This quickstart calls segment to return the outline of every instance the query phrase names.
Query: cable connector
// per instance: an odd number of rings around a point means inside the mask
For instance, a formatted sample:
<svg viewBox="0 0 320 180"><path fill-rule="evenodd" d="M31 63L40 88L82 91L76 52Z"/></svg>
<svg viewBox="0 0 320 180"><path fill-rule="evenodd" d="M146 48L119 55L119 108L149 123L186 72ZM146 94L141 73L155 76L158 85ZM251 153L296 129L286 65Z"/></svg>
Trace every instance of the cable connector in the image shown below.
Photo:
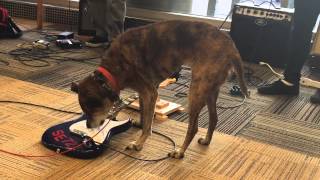
<svg viewBox="0 0 320 180"><path fill-rule="evenodd" d="M231 88L233 89L230 89L230 94L234 96L242 96L243 95L239 86L235 85Z"/></svg>

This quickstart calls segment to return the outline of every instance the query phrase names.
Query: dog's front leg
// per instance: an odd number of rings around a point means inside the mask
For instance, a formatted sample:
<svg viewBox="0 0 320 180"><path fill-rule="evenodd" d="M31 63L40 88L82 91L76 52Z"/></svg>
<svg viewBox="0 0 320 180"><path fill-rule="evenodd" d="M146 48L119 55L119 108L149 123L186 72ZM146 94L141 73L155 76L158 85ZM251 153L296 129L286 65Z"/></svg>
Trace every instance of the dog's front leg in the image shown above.
<svg viewBox="0 0 320 180"><path fill-rule="evenodd" d="M135 141L131 143L130 144L127 148L128 149L133 149L138 150L138 151L142 149L143 145L148 137L149 136L151 135L152 131L152 122L153 122L155 106L157 97L158 97L157 89L155 88L149 88L149 89L143 92L144 93L139 93L140 103L143 106L140 109L142 128L142 133L140 137Z"/></svg>

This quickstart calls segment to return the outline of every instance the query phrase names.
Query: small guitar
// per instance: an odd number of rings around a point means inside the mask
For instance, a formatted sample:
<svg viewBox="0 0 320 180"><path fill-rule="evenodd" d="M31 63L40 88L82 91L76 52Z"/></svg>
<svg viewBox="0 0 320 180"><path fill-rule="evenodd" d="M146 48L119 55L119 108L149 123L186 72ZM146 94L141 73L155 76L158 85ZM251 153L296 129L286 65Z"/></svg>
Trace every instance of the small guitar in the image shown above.
<svg viewBox="0 0 320 180"><path fill-rule="evenodd" d="M69 130L73 133L79 135L83 137L88 137L92 138L94 142L96 142L100 144L108 144L112 136L121 132L126 131L129 124L131 124L131 123L130 119L119 121L114 120L106 119L103 125L102 125L98 128L87 128L86 125L86 120L80 121L73 124L69 127Z"/></svg>
<svg viewBox="0 0 320 180"><path fill-rule="evenodd" d="M46 147L50 149L68 156L83 159L95 158L104 152L112 137L117 134L125 131L129 129L132 125L131 119L126 119L122 121L111 120L107 119L100 129L90 129L86 128L86 118L84 114L77 119L65 122L51 127L45 131L42 137L42 144Z"/></svg>

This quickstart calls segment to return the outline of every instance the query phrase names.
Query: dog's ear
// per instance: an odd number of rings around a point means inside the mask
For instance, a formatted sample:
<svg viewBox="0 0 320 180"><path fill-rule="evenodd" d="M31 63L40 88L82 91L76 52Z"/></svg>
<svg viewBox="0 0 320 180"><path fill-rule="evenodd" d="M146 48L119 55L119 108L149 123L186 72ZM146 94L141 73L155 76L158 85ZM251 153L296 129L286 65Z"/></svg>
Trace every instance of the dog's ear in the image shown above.
<svg viewBox="0 0 320 180"><path fill-rule="evenodd" d="M73 82L71 84L71 91L76 92L74 93L78 93L78 84Z"/></svg>

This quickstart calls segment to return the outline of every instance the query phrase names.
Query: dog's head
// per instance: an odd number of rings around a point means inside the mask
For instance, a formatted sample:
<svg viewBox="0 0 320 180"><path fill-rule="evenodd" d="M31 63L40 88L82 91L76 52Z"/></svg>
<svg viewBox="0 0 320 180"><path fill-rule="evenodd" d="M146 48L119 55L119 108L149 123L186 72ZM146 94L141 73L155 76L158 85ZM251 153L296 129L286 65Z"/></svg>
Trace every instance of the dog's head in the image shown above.
<svg viewBox="0 0 320 180"><path fill-rule="evenodd" d="M91 75L82 80L79 84L73 83L71 85L71 90L78 94L79 103L83 111L87 117L87 128L95 128L103 124L105 119L108 117L108 114L113 106L114 103L119 100L118 94L110 87L101 73L95 71L94 75Z"/></svg>

